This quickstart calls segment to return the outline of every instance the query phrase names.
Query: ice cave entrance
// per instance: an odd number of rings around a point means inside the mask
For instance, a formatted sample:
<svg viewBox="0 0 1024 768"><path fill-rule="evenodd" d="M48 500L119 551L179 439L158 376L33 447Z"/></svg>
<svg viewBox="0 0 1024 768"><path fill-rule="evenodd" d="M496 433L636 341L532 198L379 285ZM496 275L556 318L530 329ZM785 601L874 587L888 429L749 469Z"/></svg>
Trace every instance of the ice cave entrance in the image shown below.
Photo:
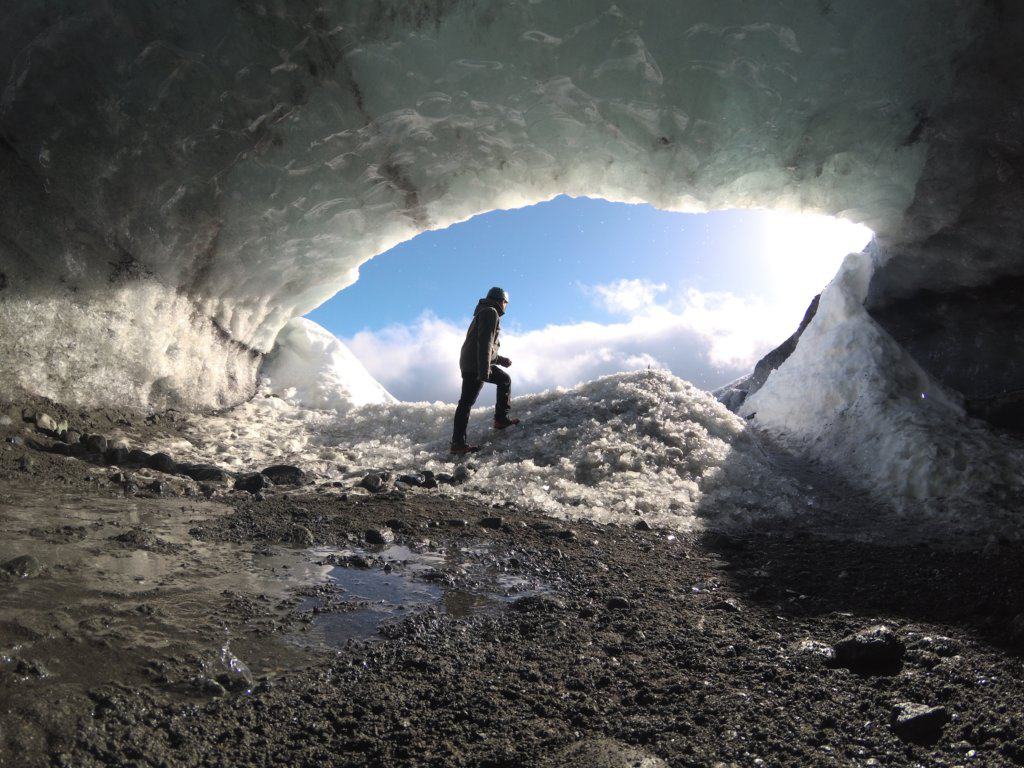
<svg viewBox="0 0 1024 768"><path fill-rule="evenodd" d="M862 251L873 235L866 226L827 216L767 210L730 210L699 214L667 212L648 206L562 196L530 207L486 213L445 229L425 232L377 257L361 267L359 280L308 315L342 339L386 388L402 401L453 401L459 395L457 358L465 328L476 302L492 284L504 287L513 299L503 325L503 352L512 359L516 393L573 385L609 373L648 367L663 367L705 389L714 389L749 371L755 362L793 333L810 301L833 277L846 253Z"/></svg>

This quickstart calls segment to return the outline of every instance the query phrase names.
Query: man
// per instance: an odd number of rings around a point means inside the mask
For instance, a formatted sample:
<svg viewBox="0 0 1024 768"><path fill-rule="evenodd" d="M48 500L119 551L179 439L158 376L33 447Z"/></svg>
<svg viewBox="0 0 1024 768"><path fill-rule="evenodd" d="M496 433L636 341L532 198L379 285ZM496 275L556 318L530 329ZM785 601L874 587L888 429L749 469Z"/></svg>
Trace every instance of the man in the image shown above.
<svg viewBox="0 0 1024 768"><path fill-rule="evenodd" d="M497 384L497 396L493 426L497 429L504 429L519 423L519 419L509 418L511 390L511 380L509 375L496 366L508 367L512 364L509 359L498 354L500 327L500 319L508 305L508 294L500 287L492 287L485 298L479 301L460 352L460 368L462 376L462 391L456 411L451 453L464 454L478 451L478 446L467 444L467 429L470 412L485 382Z"/></svg>

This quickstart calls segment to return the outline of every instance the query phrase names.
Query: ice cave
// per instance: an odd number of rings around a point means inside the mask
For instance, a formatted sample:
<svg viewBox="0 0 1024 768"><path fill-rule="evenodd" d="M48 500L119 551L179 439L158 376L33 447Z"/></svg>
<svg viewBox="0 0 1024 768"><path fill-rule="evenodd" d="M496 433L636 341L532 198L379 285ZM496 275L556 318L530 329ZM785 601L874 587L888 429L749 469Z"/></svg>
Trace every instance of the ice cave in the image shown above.
<svg viewBox="0 0 1024 768"><path fill-rule="evenodd" d="M663 372L622 374L522 398L534 432L515 434L462 475L464 497L527 506L561 521L634 523L687 535L706 526L735 530L770 515L796 520L813 508L801 484L779 474L765 452L769 444L836 477L912 526L994 546L1021 540L1024 482L1024 99L1024 10L1006 0L358 0L250 0L61 2L17 0L4 5L0 36L0 399L60 404L69 414L104 408L183 426L178 433L139 438L147 452L180 459L198 481L212 462L240 477L266 463L297 464L340 488L351 479L340 469L426 466L457 473L445 456L452 408L395 402L339 341L301 317L357 279L359 266L404 240L490 211L525 206L563 195L596 197L687 212L758 208L832 215L869 226L876 236L863 252L849 255L791 337L744 378L711 395ZM316 525L297 515L304 538L321 536ZM752 752L733 751L734 764L755 764ZM1022 760L1019 743L998 759Z"/></svg>

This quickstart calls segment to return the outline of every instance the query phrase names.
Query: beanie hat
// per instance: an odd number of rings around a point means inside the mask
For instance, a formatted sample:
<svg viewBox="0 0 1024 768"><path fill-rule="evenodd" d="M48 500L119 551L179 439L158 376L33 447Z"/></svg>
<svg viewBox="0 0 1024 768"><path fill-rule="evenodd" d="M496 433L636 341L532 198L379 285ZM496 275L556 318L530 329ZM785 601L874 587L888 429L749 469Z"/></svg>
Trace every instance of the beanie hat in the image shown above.
<svg viewBox="0 0 1024 768"><path fill-rule="evenodd" d="M486 296L487 300L502 301L508 301L508 293L499 287L492 287L488 292Z"/></svg>

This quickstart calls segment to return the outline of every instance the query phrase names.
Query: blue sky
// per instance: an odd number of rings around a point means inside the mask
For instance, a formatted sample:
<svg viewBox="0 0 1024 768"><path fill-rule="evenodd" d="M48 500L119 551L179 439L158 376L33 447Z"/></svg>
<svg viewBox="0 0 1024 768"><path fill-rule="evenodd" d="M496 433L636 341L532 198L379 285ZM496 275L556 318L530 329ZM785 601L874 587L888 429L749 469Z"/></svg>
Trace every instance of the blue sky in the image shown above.
<svg viewBox="0 0 1024 768"><path fill-rule="evenodd" d="M426 232L363 264L358 281L307 316L347 342L371 372L401 399L451 400L457 397L458 371L451 368L474 305L492 284L503 286L512 297L504 324L505 354L521 356L518 391L534 391L624 369L656 364L709 389L735 377L795 328L808 302L827 282L846 253L863 248L871 234L864 228L823 217L805 217L768 211L722 211L705 214L682 214L594 199L561 197L528 208L487 213L443 230ZM516 358L510 372L517 380Z"/></svg>

